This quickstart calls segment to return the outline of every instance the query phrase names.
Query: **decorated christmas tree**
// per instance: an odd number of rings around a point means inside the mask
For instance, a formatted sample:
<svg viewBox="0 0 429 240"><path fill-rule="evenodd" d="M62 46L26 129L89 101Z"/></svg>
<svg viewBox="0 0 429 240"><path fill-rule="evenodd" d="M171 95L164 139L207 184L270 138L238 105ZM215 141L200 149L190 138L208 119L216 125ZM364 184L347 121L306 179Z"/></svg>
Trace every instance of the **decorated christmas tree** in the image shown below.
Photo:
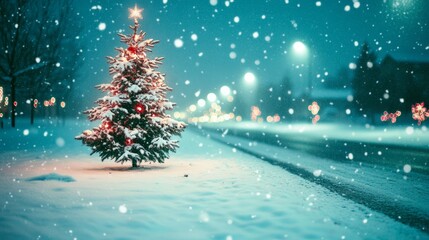
<svg viewBox="0 0 429 240"><path fill-rule="evenodd" d="M134 18L134 26L129 26L134 32L130 35L119 34L122 43L127 44L127 48L116 48L119 53L116 57L108 57L109 71L113 79L111 83L98 85L97 88L109 94L95 101L98 106L85 111L90 121L102 121L99 126L84 132L75 138L92 148L92 154L99 153L102 160L109 159L122 163L130 160L134 168L138 163L150 161L157 162L164 162L170 151L174 152L178 146L178 140L174 139L175 135L180 136L186 125L173 119L165 112L173 109L175 104L169 101L166 96L167 92L173 90L165 84L164 74L156 71L163 58L159 57L150 60L146 54L160 41L151 39L145 39L145 33L138 30L139 26L138 19L142 19L141 10L136 7L130 10L130 18Z"/></svg>

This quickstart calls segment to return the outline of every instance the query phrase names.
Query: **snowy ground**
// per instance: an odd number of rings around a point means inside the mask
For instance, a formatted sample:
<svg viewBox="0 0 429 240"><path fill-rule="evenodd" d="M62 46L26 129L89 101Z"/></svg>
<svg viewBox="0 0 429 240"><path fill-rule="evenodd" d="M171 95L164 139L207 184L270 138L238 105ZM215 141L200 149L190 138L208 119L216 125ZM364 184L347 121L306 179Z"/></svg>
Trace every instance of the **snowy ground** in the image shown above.
<svg viewBox="0 0 429 240"><path fill-rule="evenodd" d="M194 133L188 130L181 141L181 148L164 164L148 164L138 170L130 170L128 166L107 162L102 163L97 156L88 156L89 150L72 138L85 128L80 122L69 122L65 127L49 127L21 128L17 130L8 129L0 131L0 239L7 239L429 239L427 234L393 220L386 216L338 195L321 186L289 173L283 169Z"/></svg>

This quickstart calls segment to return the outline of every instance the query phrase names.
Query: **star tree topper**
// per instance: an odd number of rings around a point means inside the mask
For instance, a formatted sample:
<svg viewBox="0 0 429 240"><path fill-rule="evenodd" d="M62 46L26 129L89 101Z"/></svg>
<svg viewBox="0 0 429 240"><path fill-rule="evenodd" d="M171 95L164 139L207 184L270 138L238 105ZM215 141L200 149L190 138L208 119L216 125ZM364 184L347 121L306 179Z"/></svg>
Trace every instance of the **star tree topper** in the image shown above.
<svg viewBox="0 0 429 240"><path fill-rule="evenodd" d="M134 18L135 21L137 21L137 19L143 19L142 14L143 9L138 8L136 4L135 7L132 9L133 8L129 8L130 15L129 18Z"/></svg>

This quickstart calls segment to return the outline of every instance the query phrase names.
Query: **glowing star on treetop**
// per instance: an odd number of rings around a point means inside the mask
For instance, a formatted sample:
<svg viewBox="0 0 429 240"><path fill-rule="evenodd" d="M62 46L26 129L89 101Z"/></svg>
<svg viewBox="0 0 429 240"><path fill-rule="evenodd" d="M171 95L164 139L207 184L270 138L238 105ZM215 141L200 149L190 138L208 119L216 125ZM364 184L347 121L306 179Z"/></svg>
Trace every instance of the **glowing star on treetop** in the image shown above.
<svg viewBox="0 0 429 240"><path fill-rule="evenodd" d="M133 9L129 8L130 15L129 18L134 18L136 21L138 17L140 19L144 18L142 16L142 11L145 9L139 9L136 4L135 7Z"/></svg>

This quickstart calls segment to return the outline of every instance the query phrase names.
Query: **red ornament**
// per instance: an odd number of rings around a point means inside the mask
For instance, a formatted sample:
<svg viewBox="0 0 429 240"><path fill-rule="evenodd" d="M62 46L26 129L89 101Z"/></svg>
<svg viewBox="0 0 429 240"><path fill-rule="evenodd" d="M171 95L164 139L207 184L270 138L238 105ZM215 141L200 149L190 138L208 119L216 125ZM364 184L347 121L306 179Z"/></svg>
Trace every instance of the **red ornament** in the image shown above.
<svg viewBox="0 0 429 240"><path fill-rule="evenodd" d="M108 129L112 127L112 122L108 121L104 121L102 124L102 127L106 129Z"/></svg>
<svg viewBox="0 0 429 240"><path fill-rule="evenodd" d="M134 108L135 108L135 111L140 114L144 113L145 111L145 106L143 104L139 103L137 103Z"/></svg>
<svg viewBox="0 0 429 240"><path fill-rule="evenodd" d="M129 138L126 138L125 143L128 147L129 146L133 144L133 140Z"/></svg>
<svg viewBox="0 0 429 240"><path fill-rule="evenodd" d="M127 50L132 53L135 54L136 54L137 50L137 48L132 46L130 46L130 48L129 46Z"/></svg>

